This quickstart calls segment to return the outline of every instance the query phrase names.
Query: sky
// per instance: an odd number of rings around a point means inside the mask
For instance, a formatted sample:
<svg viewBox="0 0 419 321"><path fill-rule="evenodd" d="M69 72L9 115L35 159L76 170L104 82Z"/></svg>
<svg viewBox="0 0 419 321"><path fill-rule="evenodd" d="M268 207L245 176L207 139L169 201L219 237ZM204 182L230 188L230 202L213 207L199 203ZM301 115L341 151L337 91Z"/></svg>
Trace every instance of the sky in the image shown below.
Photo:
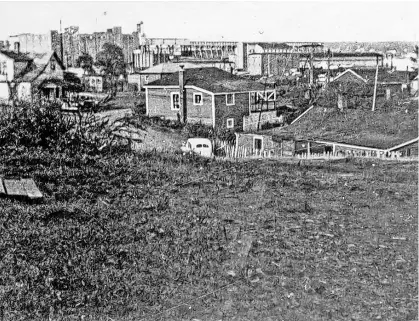
<svg viewBox="0 0 419 321"><path fill-rule="evenodd" d="M27 33L43 34L53 30L60 30L60 20L63 29L72 25L79 26L80 33L89 33L95 31L105 31L113 26L122 26L122 33L131 33L136 30L136 23L144 21L143 29L147 36L164 38L175 37L194 40L245 41L317 41L321 42L338 41L419 41L419 27L418 22L419 2L415 1L404 2L376 1L267 1L186 1L137 1L133 2L75 1L42 2L38 1L0 1L0 10L2 14L0 21L0 39L5 39L12 34Z"/></svg>

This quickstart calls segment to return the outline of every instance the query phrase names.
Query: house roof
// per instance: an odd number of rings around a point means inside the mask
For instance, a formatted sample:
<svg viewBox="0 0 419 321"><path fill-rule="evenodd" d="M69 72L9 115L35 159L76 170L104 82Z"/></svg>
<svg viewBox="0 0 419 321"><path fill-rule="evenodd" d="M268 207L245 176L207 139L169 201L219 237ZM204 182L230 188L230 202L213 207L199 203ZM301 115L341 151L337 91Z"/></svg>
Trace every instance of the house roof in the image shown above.
<svg viewBox="0 0 419 321"><path fill-rule="evenodd" d="M32 59L28 54L24 53L18 53L14 51L9 51L1 50L0 52L10 58L17 62L27 62L32 60Z"/></svg>
<svg viewBox="0 0 419 321"><path fill-rule="evenodd" d="M261 48L265 50L270 49L291 49L292 47L285 43L270 43L260 42L262 43L257 43Z"/></svg>
<svg viewBox="0 0 419 321"><path fill-rule="evenodd" d="M292 137L297 140L318 140L362 146L381 149L388 149L418 137L418 121L417 102L411 101L408 105L404 105L396 107L389 111L377 110L373 112L369 110L361 109L349 109L343 112L333 108L314 107L310 110L302 117L291 125L282 128L269 130L269 134L281 137Z"/></svg>
<svg viewBox="0 0 419 321"><path fill-rule="evenodd" d="M27 69L14 79L17 81L22 82L32 82L41 75L50 61L52 57L57 55L54 51L49 51L45 53L34 54L32 55L33 59L32 63L28 65ZM64 70L64 67L58 58L57 61L61 66Z"/></svg>
<svg viewBox="0 0 419 321"><path fill-rule="evenodd" d="M184 72L185 85L195 86L214 93L234 92L255 91L264 90L266 86L251 80L247 80L217 68L213 67L204 68L186 69ZM179 85L179 74L177 72L172 74L166 75L160 79L150 83L143 87L160 86L158 87L175 86Z"/></svg>
<svg viewBox="0 0 419 321"><path fill-rule="evenodd" d="M355 77L359 80L365 83L367 82L367 80L352 70L351 69L347 69L342 73L335 77L332 81L332 82L337 81L339 81L343 76L347 75L351 75Z"/></svg>
<svg viewBox="0 0 419 321"><path fill-rule="evenodd" d="M138 72L141 74L169 74L177 72L180 70L180 65L184 65L184 69L200 68L200 66L195 64L184 62L186 63L163 63L149 68L145 70Z"/></svg>
<svg viewBox="0 0 419 321"><path fill-rule="evenodd" d="M387 83L398 83L402 84L407 82L406 78L409 77L409 80L413 80L416 74L418 73L414 72L410 72L402 71L391 71L387 69L383 68L379 68L378 73L377 79L378 83L386 84ZM337 80L345 74L350 73L368 83L374 83L375 79L376 69L348 69L336 77L335 77L333 81Z"/></svg>

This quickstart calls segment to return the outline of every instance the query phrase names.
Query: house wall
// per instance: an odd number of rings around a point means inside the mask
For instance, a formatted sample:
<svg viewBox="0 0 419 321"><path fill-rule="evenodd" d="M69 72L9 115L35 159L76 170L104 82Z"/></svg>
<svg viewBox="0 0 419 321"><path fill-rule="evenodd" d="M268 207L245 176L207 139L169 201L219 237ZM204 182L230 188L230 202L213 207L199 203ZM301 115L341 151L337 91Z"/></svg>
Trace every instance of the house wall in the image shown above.
<svg viewBox="0 0 419 321"><path fill-rule="evenodd" d="M254 143L255 138L262 139L262 151L269 151L273 157L273 155L281 155L281 143L274 141L270 135L251 134L247 134L239 133L237 136L237 146L240 148L246 148L248 155L255 154Z"/></svg>
<svg viewBox="0 0 419 321"><path fill-rule="evenodd" d="M212 125L212 95L196 90L186 89L187 119L188 122L201 122L208 125ZM179 88L156 89L148 88L147 110L150 117L158 116L168 119L177 120L178 118L179 111L171 109L171 92L179 92ZM198 106L193 105L193 94L198 92L202 93L203 97L203 104Z"/></svg>
<svg viewBox="0 0 419 321"><path fill-rule="evenodd" d="M14 76L14 67L13 60L5 55L0 53L0 81L9 81L13 80Z"/></svg>
<svg viewBox="0 0 419 321"><path fill-rule="evenodd" d="M0 103L9 100L9 89L8 84L4 82L0 82Z"/></svg>
<svg viewBox="0 0 419 321"><path fill-rule="evenodd" d="M260 129L261 129L262 125L265 124L269 123L274 124L280 124L283 119L277 116L277 112L278 111L275 110L271 111L264 111L260 113L258 112L254 113L250 113L250 115L245 115L243 118L243 131L254 131Z"/></svg>
<svg viewBox="0 0 419 321"><path fill-rule="evenodd" d="M18 100L25 101L31 101L32 96L31 89L31 84L29 83L19 83L17 86L17 90Z"/></svg>
<svg viewBox="0 0 419 321"><path fill-rule="evenodd" d="M230 106L226 106L226 94L215 94L215 116L216 120L215 123L215 127L220 128L227 128L227 119L232 118L234 119L234 128L231 130L238 131L242 131L243 127L243 116L249 115L249 93L235 93L235 104Z"/></svg>

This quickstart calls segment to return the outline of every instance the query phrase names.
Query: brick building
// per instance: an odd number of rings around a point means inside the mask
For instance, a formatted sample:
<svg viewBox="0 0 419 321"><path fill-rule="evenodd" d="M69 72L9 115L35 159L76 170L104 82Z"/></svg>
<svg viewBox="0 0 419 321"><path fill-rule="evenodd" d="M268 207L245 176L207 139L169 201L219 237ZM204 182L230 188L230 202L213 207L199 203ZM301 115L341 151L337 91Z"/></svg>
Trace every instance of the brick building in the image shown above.
<svg viewBox="0 0 419 321"><path fill-rule="evenodd" d="M62 35L63 60L65 67L72 67L76 65L76 59L84 53L87 53L95 59L98 52L102 51L102 46L106 43L111 43L123 48L124 58L129 70L133 69L133 53L136 48L138 48L141 40L141 24L137 24L137 30L129 34L123 34L121 27L114 27L104 32L96 32L89 34L83 34L79 33L79 29L76 25L65 29L65 31Z"/></svg>
<svg viewBox="0 0 419 321"><path fill-rule="evenodd" d="M224 128L236 131L243 131L243 119L250 114L255 105L262 104L275 104L275 91L265 91L265 86L259 83L250 80L246 80L217 68L200 68L198 69L183 69L144 86L146 90L146 111L148 116L157 116L175 120L177 119L189 122L200 122L218 128Z"/></svg>

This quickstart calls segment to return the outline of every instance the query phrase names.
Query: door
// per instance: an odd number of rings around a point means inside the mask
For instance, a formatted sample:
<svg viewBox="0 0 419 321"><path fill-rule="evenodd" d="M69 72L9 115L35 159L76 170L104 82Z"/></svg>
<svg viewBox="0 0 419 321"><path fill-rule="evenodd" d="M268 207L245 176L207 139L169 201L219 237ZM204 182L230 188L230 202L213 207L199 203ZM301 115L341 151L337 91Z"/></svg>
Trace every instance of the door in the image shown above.
<svg viewBox="0 0 419 321"><path fill-rule="evenodd" d="M253 148L256 153L260 152L262 150L263 146L263 142L262 138L254 138L254 146Z"/></svg>

